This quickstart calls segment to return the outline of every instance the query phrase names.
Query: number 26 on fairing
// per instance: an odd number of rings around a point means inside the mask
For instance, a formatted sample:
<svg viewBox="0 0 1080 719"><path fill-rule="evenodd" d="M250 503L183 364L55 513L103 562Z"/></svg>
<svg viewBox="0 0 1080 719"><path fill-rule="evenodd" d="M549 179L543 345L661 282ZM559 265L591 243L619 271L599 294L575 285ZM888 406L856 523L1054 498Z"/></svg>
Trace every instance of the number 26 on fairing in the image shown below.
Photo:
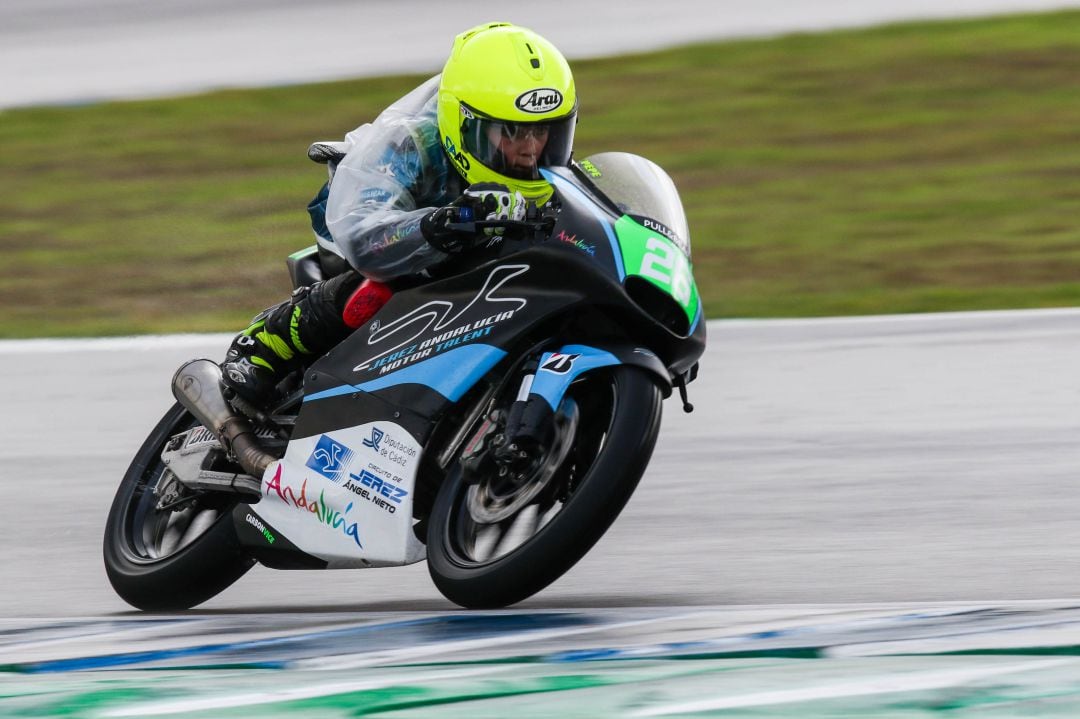
<svg viewBox="0 0 1080 719"><path fill-rule="evenodd" d="M649 238L646 243L646 253L641 261L640 275L654 280L671 288L672 295L680 304L687 305L690 301L692 292L689 269L685 261L679 262L681 257L670 244L655 236Z"/></svg>

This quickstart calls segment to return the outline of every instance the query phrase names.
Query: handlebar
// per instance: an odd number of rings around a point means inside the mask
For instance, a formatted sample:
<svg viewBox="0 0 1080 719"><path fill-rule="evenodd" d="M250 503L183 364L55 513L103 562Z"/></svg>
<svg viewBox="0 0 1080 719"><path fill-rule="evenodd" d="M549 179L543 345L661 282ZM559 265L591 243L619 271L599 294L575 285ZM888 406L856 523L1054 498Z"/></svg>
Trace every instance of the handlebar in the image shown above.
<svg viewBox="0 0 1080 719"><path fill-rule="evenodd" d="M505 234L519 234L526 235L531 232L533 240L546 239L555 224L555 219L551 217L545 217L536 219L514 220L509 219L501 220L478 220L463 222L455 222L447 223L446 227L451 230L468 234L479 234L487 229L502 228Z"/></svg>

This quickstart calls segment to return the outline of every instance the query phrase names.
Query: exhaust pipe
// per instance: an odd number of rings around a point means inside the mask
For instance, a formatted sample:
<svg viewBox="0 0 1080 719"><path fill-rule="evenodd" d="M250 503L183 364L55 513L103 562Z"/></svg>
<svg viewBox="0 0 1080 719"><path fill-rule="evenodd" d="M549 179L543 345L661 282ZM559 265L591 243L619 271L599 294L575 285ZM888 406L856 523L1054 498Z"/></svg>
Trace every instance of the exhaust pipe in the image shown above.
<svg viewBox="0 0 1080 719"><path fill-rule="evenodd" d="M178 369L172 381L172 391L175 398L204 426L214 432L223 445L249 474L260 481L266 469L276 458L262 449L249 422L232 410L222 395L220 384L222 376L220 366L208 359L196 359L186 363Z"/></svg>

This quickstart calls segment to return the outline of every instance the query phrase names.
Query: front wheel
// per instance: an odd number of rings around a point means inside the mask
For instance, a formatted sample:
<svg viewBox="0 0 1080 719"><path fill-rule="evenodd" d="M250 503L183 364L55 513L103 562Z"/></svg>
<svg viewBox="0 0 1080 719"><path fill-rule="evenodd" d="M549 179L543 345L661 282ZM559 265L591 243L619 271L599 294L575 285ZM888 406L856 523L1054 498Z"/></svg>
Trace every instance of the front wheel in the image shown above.
<svg viewBox="0 0 1080 719"><path fill-rule="evenodd" d="M192 494L178 483L161 459L161 452L173 437L199 424L181 405L175 405L163 418L145 441L122 479L108 517L104 539L104 559L108 577L117 594L135 608L153 611L170 611L190 608L212 597L234 582L254 564L254 560L244 554L237 540L231 514L237 502L233 496L218 493Z"/></svg>
<svg viewBox="0 0 1080 719"><path fill-rule="evenodd" d="M434 583L448 599L467 608L491 608L507 606L535 594L565 573L600 539L630 498L650 459L660 425L661 399L657 386L642 369L625 365L586 374L571 386L556 418L556 465L540 487L522 484L521 499L509 498L506 491L485 489L498 478L482 478L478 484L467 484L459 463L454 465L440 489L431 514L427 537L428 567Z"/></svg>

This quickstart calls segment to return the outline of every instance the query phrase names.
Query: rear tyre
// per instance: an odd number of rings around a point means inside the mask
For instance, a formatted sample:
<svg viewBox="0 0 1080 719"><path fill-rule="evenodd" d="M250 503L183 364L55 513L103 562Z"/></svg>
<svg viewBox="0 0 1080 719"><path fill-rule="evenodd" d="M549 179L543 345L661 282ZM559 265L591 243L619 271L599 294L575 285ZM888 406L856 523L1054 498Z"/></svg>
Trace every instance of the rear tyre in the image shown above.
<svg viewBox="0 0 1080 719"><path fill-rule="evenodd" d="M565 438L573 447L559 458L559 465L547 485L510 516L492 522L485 519L483 511L470 510L470 486L464 480L460 464L453 465L435 500L428 529L427 542L429 572L438 589L451 601L468 608L496 608L516 603L538 592L565 573L600 539L630 498L650 459L660 424L661 400L659 389L643 369L619 365L609 370L588 373L572 385L559 413L574 418L559 425L572 435ZM496 479L481 479L481 496L505 496L505 492L484 494L483 485ZM478 492L472 489L473 502Z"/></svg>
<svg viewBox="0 0 1080 719"><path fill-rule="evenodd" d="M103 553L108 578L117 594L135 608L150 611L183 610L199 604L221 592L252 567L255 561L244 553L237 539L231 514L237 502L230 494L205 493L172 508L159 509L159 493L166 489L171 476L161 459L161 453L171 437L198 424L182 406L178 404L169 410L142 445L124 476L111 507L105 531Z"/></svg>

